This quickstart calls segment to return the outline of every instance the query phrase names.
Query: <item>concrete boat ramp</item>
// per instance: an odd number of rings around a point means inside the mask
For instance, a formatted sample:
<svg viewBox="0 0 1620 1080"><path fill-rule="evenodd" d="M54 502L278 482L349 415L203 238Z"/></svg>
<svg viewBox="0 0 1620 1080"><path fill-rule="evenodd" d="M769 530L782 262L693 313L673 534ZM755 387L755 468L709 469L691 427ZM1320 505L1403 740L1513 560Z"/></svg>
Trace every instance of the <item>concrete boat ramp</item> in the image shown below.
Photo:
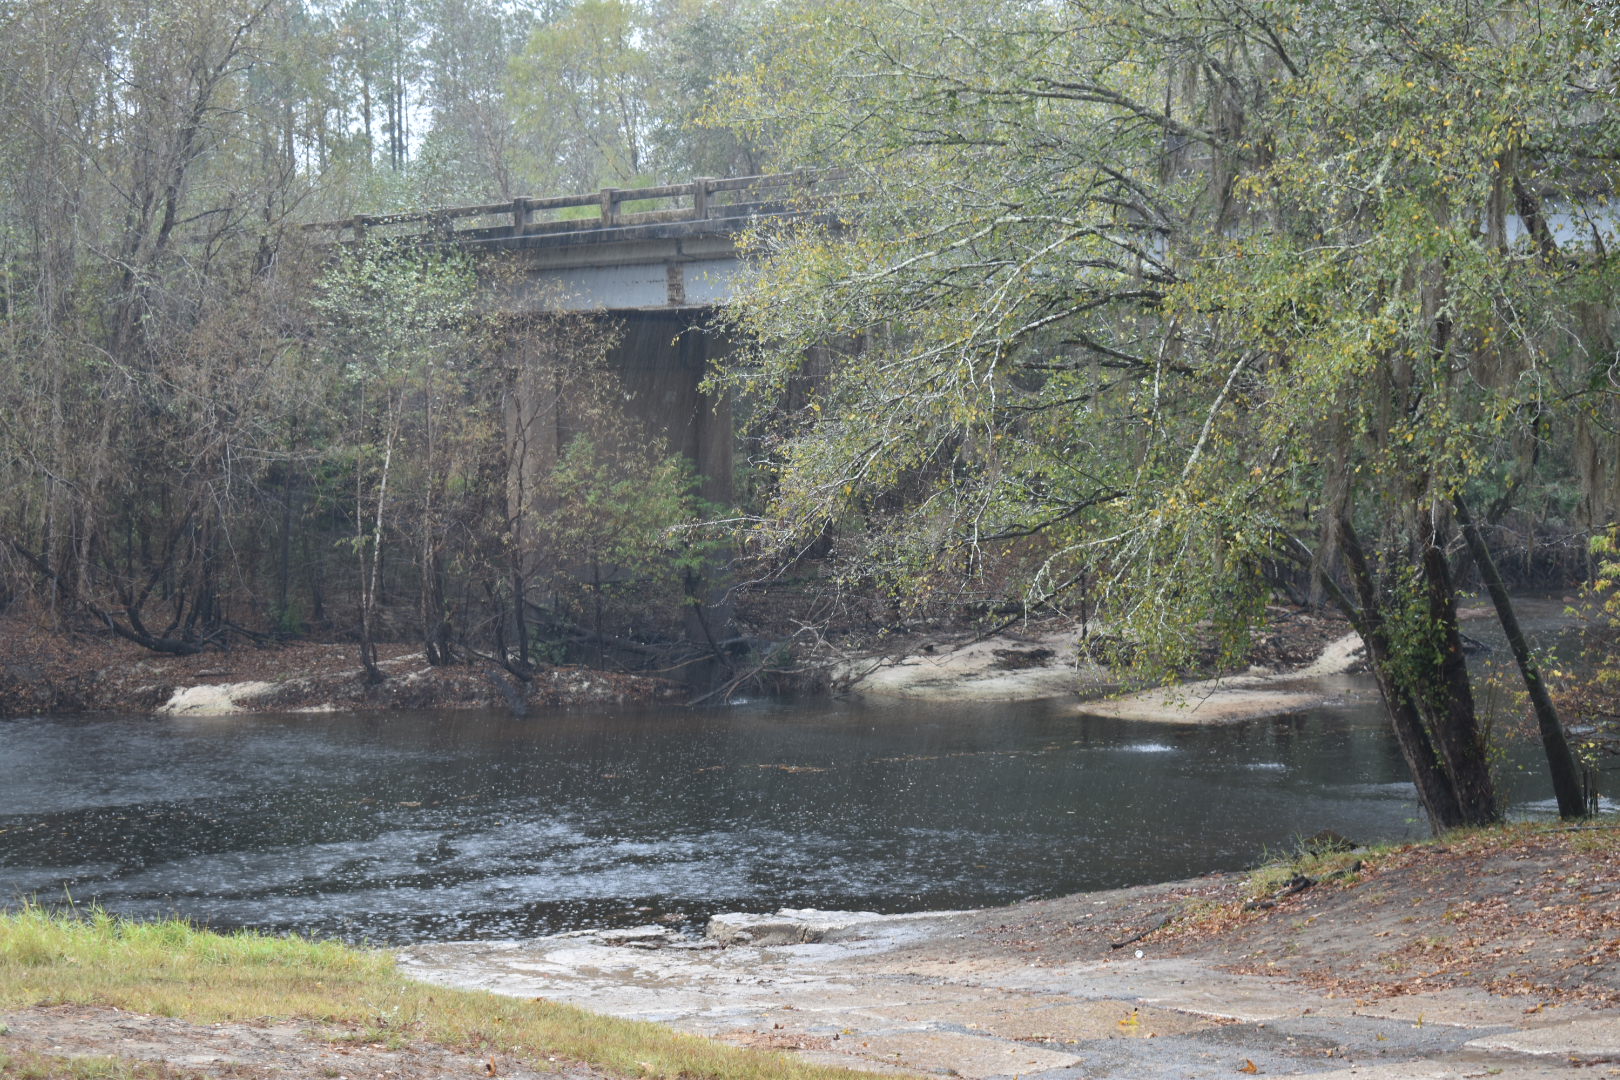
<svg viewBox="0 0 1620 1080"><path fill-rule="evenodd" d="M1098 1077L1179 1080L1256 1075L1382 1080L1620 1076L1620 1013L1567 1007L1526 1012L1523 1002L1453 989L1365 1003L1331 996L1280 978L1232 974L1194 956L1158 957L1148 942L1115 950L1109 958L1035 966L1018 949L989 943L984 932L1006 918L996 911L904 915L788 910L769 915L717 915L701 940L658 926L572 933L528 941L453 943L413 947L400 956L404 971L430 982L571 1003L599 1012L652 1021L746 1046L786 1051L820 1063L894 1075L1063 1080ZM1102 908L1130 899L1130 889L1041 903Z"/></svg>

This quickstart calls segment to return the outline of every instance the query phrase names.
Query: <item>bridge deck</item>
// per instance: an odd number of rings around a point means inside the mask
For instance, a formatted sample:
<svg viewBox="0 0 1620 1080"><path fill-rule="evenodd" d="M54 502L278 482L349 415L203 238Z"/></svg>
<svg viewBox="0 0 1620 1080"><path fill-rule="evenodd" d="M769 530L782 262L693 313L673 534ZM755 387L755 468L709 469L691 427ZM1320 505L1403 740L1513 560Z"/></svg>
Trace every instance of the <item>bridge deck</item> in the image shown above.
<svg viewBox="0 0 1620 1080"><path fill-rule="evenodd" d="M602 244L740 232L757 217L803 216L825 207L833 196L826 186L844 177L840 170L802 171L731 178L703 178L690 183L637 189L605 188L592 193L542 197L519 197L507 202L431 209L379 215L358 214L348 218L305 224L304 230L333 233L334 243L354 243L376 235L428 243L444 243L495 250Z"/></svg>

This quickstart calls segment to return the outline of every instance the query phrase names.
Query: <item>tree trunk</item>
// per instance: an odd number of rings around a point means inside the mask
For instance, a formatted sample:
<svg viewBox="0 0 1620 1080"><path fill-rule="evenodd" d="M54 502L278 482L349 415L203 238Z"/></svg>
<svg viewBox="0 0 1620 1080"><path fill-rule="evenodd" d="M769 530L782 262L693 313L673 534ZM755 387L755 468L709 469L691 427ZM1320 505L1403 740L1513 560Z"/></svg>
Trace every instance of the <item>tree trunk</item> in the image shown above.
<svg viewBox="0 0 1620 1080"><path fill-rule="evenodd" d="M281 514L277 561L276 592L276 629L280 632L290 632L293 628L290 612L290 587L293 514L292 510L293 492L291 470L284 470L281 480Z"/></svg>
<svg viewBox="0 0 1620 1080"><path fill-rule="evenodd" d="M368 682L375 685L385 681L386 677L377 664L376 658L374 618L381 586L382 566L382 545L387 489L392 457L394 428L391 423L385 442L375 513L371 534L369 571L366 562L364 544L361 548L361 571L362 575L360 657Z"/></svg>
<svg viewBox="0 0 1620 1080"><path fill-rule="evenodd" d="M598 558L593 554L591 558L593 598L593 627L598 647L597 667L605 669L605 647L603 643L603 611L601 589L601 576Z"/></svg>
<svg viewBox="0 0 1620 1080"><path fill-rule="evenodd" d="M514 570L512 577L513 601L513 623L516 636L519 659L525 666L531 662L530 653L529 633L525 612L526 582L521 572ZM523 555L517 554L513 561L521 561Z"/></svg>
<svg viewBox="0 0 1620 1080"><path fill-rule="evenodd" d="M1360 604L1357 628L1366 647L1369 666L1379 686L1395 737L1433 831L1439 833L1468 823L1450 776L1437 754L1411 695L1394 677L1390 646L1377 590L1359 540L1348 518L1341 518L1335 523L1339 546Z"/></svg>
<svg viewBox="0 0 1620 1080"><path fill-rule="evenodd" d="M1431 623L1439 635L1439 651L1432 664L1432 693L1419 705L1430 717L1430 725L1467 825L1484 825L1499 822L1501 815L1489 770L1485 740L1479 725L1456 617L1456 596L1444 554L1429 536L1423 546L1421 560Z"/></svg>
<svg viewBox="0 0 1620 1080"><path fill-rule="evenodd" d="M1489 549L1469 513L1462 497L1457 495L1453 502L1464 539L1485 583L1533 706L1561 818L1586 817L1587 805L1582 789L1579 769L1567 741L1562 723L1520 626L1510 597Z"/></svg>

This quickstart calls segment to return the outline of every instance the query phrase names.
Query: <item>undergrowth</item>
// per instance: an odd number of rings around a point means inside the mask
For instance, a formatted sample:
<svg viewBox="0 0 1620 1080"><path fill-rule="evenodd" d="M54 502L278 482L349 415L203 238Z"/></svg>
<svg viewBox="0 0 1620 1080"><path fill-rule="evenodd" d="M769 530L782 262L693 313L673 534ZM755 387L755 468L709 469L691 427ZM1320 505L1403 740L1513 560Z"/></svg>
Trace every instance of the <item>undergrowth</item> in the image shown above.
<svg viewBox="0 0 1620 1080"><path fill-rule="evenodd" d="M1248 894L1256 898L1273 896L1304 877L1316 882L1328 880L1354 881L1364 864L1386 855L1400 845L1386 844L1359 846L1334 834L1317 834L1316 836L1296 838L1292 850L1268 855L1262 863L1252 871L1246 881Z"/></svg>

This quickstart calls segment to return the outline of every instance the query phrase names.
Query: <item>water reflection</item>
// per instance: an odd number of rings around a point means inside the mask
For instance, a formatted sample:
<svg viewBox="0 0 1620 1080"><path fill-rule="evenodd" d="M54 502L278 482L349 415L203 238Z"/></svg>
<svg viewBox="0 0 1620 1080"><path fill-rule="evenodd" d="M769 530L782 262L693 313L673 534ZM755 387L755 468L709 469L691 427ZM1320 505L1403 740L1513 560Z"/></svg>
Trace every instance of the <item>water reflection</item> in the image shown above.
<svg viewBox="0 0 1620 1080"><path fill-rule="evenodd" d="M1231 729L1148 726L1077 716L1065 704L866 707L821 703L767 703L703 712L620 710L538 715L526 720L482 714L13 721L0 727L0 897L73 895L137 917L179 913L218 927L249 925L391 942L533 935L586 925L697 920L718 909L805 906L899 910L985 905L1244 866L1295 837L1329 827L1362 840L1423 833L1401 762L1375 710L1347 707Z"/></svg>

